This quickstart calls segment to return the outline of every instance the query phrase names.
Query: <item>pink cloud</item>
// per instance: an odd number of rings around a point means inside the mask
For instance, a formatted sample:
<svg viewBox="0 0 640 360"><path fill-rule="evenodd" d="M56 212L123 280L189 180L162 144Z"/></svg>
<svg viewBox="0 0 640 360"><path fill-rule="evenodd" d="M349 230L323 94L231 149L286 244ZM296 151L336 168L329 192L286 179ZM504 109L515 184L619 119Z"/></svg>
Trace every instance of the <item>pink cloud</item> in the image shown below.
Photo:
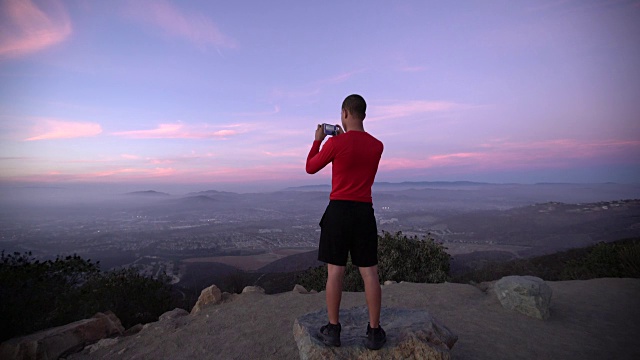
<svg viewBox="0 0 640 360"><path fill-rule="evenodd" d="M459 107L462 105L451 102L441 101L432 101L417 100L413 101L405 101L387 105L379 105L373 106L366 112L372 116L367 117L367 121L374 121L398 118L434 112L441 112L451 110Z"/></svg>
<svg viewBox="0 0 640 360"><path fill-rule="evenodd" d="M633 161L640 153L640 141L611 140L605 141L583 142L572 139L556 139L552 140L529 142L508 142L503 140L482 144L474 151L456 152L419 157L404 157L382 158L380 166L381 171L391 171L405 169L417 169L455 167L465 167L469 170L536 168L554 168L570 166L582 162L592 162L604 159L625 162Z"/></svg>
<svg viewBox="0 0 640 360"><path fill-rule="evenodd" d="M306 146L305 147L293 148L281 151L263 151L262 154L272 157L280 158L285 157L289 157L299 159L304 158L310 149ZM304 164L300 165L304 167Z"/></svg>
<svg viewBox="0 0 640 360"><path fill-rule="evenodd" d="M193 168L181 169L170 167L154 167L150 168L126 167L117 167L91 172L49 171L41 174L13 176L0 175L0 179L15 181L32 181L36 182L97 181L147 181L191 183L219 183L223 182L234 183L259 183L265 181L284 181L308 179L309 175L305 174L303 165L282 163L275 165L262 165L238 167L218 166L200 169ZM327 171L323 179L331 174Z"/></svg>
<svg viewBox="0 0 640 360"><path fill-rule="evenodd" d="M209 45L230 48L237 48L237 42L221 32L213 22L205 16L195 13L187 13L182 11L173 5L166 1L149 1L127 1L127 6L125 10L128 16L138 21L146 23L161 29L168 35L180 38L185 39L201 47Z"/></svg>
<svg viewBox="0 0 640 360"><path fill-rule="evenodd" d="M157 128L148 130L137 130L118 132L113 133L113 135L129 138L144 139L176 138L177 139L203 139L214 138L225 139L232 136L235 136L247 131L247 126L243 124L230 125L225 129L211 131L208 126L190 126L180 123L174 123L170 124L160 124Z"/></svg>
<svg viewBox="0 0 640 360"><path fill-rule="evenodd" d="M29 0L5 0L0 3L0 56L18 56L35 52L62 42L72 33L71 23L61 4L56 0L47 1L39 7ZM47 9L41 9L42 5Z"/></svg>
<svg viewBox="0 0 640 360"><path fill-rule="evenodd" d="M75 122L52 119L43 119L38 121L38 123L33 130L34 136L24 139L26 141L30 141L56 139L76 138L81 137L89 137L97 135L101 133L102 129L100 125L96 123L86 122Z"/></svg>
<svg viewBox="0 0 640 360"><path fill-rule="evenodd" d="M83 174L77 175L78 179L93 179L98 178L120 176L118 175L127 174L126 178L131 179L135 179L155 177L163 177L171 175L176 173L176 170L169 168L153 168L149 169L131 168L123 168L119 169L116 169Z"/></svg>

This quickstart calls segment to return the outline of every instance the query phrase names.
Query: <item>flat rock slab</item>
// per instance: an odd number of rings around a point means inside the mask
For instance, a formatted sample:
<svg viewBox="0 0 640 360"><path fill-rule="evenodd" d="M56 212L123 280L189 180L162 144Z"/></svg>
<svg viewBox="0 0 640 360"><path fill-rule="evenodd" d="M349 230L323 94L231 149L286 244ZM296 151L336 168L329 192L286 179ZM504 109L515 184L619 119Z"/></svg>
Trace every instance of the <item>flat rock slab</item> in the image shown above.
<svg viewBox="0 0 640 360"><path fill-rule="evenodd" d="M301 316L294 321L293 331L301 359L305 360L318 359L450 359L450 350L459 338L425 310L396 308L381 308L381 324L387 335L387 341L383 348L376 351L368 350L364 345L368 320L368 311L366 305L340 311L340 320L342 327L340 347L331 347L324 345L316 335L321 326L326 324L328 319L326 309Z"/></svg>

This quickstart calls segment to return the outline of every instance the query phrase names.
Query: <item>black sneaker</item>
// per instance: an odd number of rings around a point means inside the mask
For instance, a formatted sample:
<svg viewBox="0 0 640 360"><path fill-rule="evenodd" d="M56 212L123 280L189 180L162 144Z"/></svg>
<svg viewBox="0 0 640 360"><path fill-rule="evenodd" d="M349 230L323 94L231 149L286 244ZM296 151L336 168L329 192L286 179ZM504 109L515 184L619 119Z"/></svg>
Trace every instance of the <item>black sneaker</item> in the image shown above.
<svg viewBox="0 0 640 360"><path fill-rule="evenodd" d="M382 327L379 324L379 327L374 329L370 327L370 323L367 326L367 338L365 341L365 345L368 349L373 350L379 350L386 342L386 334Z"/></svg>
<svg viewBox="0 0 640 360"><path fill-rule="evenodd" d="M326 345L339 347L341 345L340 338L341 328L341 324L339 323L336 325L329 323L321 327L318 333L318 336L322 342Z"/></svg>

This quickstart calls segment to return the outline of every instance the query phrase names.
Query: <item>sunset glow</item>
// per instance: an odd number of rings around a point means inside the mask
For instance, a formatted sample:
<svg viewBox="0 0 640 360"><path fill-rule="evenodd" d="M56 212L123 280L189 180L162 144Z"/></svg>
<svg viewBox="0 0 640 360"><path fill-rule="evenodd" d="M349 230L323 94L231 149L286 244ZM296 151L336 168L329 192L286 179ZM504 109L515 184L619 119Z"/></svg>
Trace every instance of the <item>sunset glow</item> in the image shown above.
<svg viewBox="0 0 640 360"><path fill-rule="evenodd" d="M0 0L0 182L53 184L103 182L149 184L200 184L205 188L245 191L310 184L329 184L330 167L315 176L305 174L304 163L318 123L340 123L340 103L350 93L362 94L369 104L364 128L386 144L377 179L383 181L589 182L640 183L640 44L640 6L638 1L527 1L511 2L371 1L364 7L341 2L301 3L178 1L117 1L103 2Z"/></svg>

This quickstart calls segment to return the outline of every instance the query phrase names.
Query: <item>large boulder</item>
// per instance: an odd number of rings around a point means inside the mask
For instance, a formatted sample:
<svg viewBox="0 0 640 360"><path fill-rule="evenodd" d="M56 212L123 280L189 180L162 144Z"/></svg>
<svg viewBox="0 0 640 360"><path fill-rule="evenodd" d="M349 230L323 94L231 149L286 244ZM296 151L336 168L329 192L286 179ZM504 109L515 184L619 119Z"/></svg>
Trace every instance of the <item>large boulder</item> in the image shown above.
<svg viewBox="0 0 640 360"><path fill-rule="evenodd" d="M62 356L82 350L85 346L96 342L101 339L122 334L124 330L119 319L111 312L97 313L94 317L77 321L72 323L38 332L27 336L12 339L0 344L0 359L6 360L21 359L38 360L57 359Z"/></svg>
<svg viewBox="0 0 640 360"><path fill-rule="evenodd" d="M323 344L317 337L317 332L321 326L327 323L327 314L326 310L306 314L296 319L293 327L293 331L301 359L450 359L450 350L459 338L425 310L394 308L381 308L381 324L387 333L387 342L381 349L376 351L368 350L363 343L368 322L368 311L366 306L361 306L340 311L340 320L342 327L340 347L330 347Z"/></svg>
<svg viewBox="0 0 640 360"><path fill-rule="evenodd" d="M194 315L200 312L204 308L208 306L216 304L222 301L222 294L219 288L215 285L210 285L212 286L206 288L202 290L200 295L196 303L192 309L190 314Z"/></svg>
<svg viewBox="0 0 640 360"><path fill-rule="evenodd" d="M547 319L550 314L549 310L552 293L551 288L542 279L532 276L507 276L497 281L494 286L494 290L502 306L507 309L516 311L528 316L540 319Z"/></svg>

